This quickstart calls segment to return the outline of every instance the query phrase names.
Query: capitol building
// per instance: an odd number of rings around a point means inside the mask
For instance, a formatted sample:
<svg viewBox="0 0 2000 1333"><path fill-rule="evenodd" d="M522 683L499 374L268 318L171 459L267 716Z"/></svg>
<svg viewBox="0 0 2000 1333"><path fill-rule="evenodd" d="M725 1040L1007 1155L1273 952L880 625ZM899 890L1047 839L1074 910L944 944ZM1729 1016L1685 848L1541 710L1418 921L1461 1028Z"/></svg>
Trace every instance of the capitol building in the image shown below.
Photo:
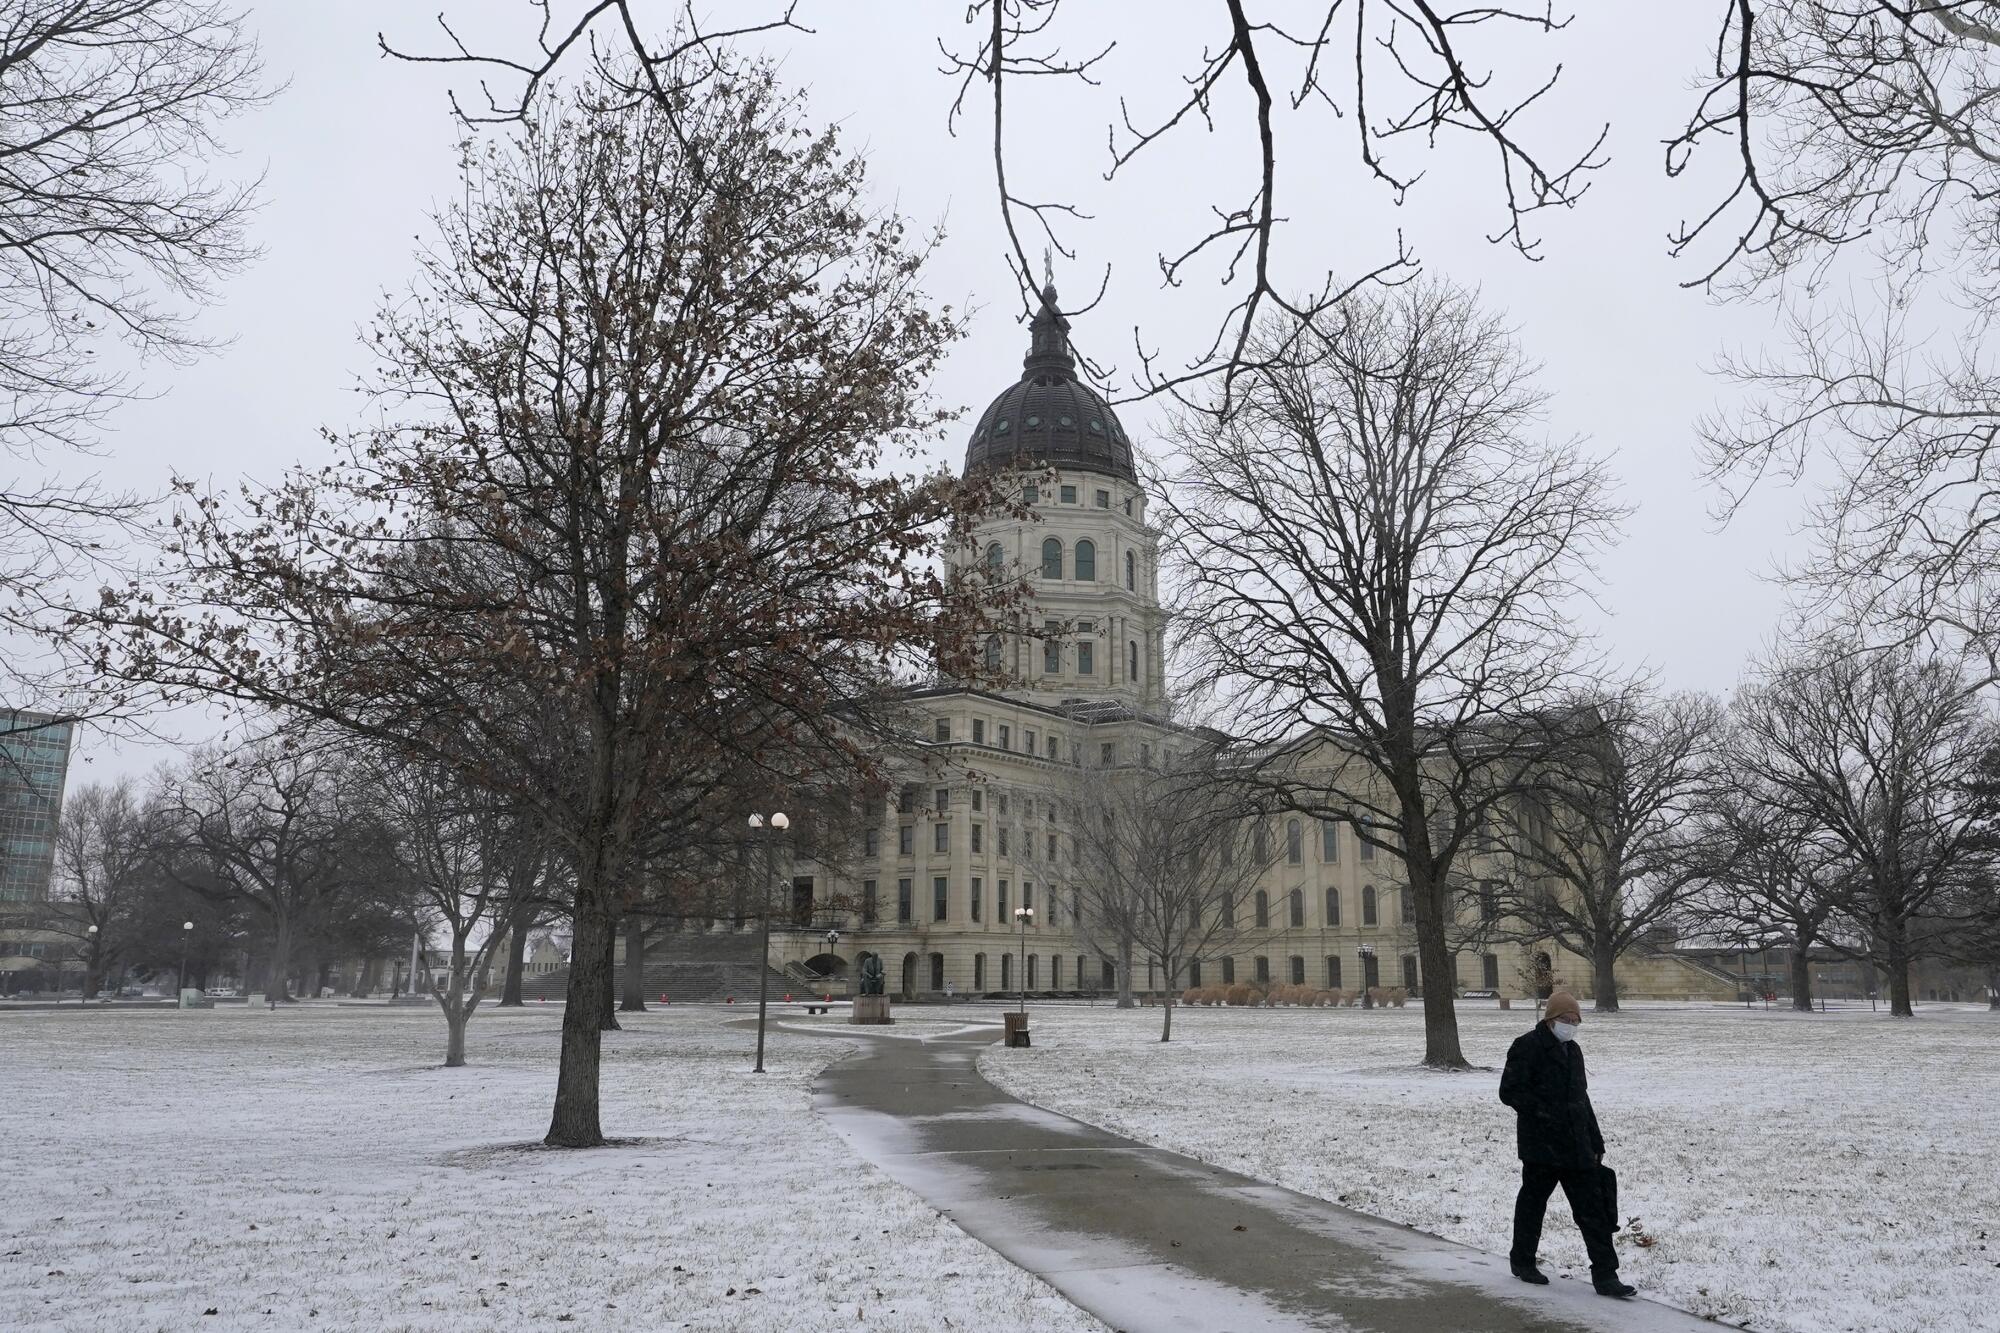
<svg viewBox="0 0 2000 1333"><path fill-rule="evenodd" d="M770 962L804 983L811 974L851 979L866 954L881 957L890 994L908 998L1010 991L1113 992L1120 988L1117 951L1077 917L1075 888L1086 860L1074 837L1077 799L1095 770L1152 764L1190 736L1171 721L1163 668L1165 628L1158 583L1158 541L1128 430L1104 399L1080 378L1052 288L1033 321L1023 370L976 419L963 466L1037 475L1022 497L1033 517L998 516L982 524L964 558L1028 576L1037 635L995 635L984 643L985 668L1006 690L950 682L913 690L906 698L925 743L837 870L801 862L793 867L790 923L772 933ZM1140 994L1203 984L1296 984L1331 989L1424 987L1395 857L1365 844L1347 824L1279 814L1257 840L1277 849L1243 911L1240 950L1226 938L1167 978L1157 963L1135 956L1130 987ZM1547 951L1555 978L1588 992L1590 964L1553 943L1490 942L1458 953L1453 987L1523 997L1532 986L1525 950ZM1625 994L1734 998L1728 978L1664 952L1633 953L1617 967ZM1504 872L1473 862L1469 877Z"/></svg>

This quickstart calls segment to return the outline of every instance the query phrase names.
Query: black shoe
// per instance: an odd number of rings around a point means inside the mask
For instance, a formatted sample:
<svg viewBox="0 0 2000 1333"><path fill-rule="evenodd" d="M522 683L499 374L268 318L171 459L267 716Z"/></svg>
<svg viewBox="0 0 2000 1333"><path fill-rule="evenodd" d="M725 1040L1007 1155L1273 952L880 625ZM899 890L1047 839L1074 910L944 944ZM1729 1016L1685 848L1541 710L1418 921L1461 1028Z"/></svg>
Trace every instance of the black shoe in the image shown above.
<svg viewBox="0 0 2000 1333"><path fill-rule="evenodd" d="M1510 1269L1513 1275L1520 1280L1535 1285L1548 1285L1549 1279L1533 1264L1521 1264L1510 1261Z"/></svg>
<svg viewBox="0 0 2000 1333"><path fill-rule="evenodd" d="M1628 1298L1636 1294L1636 1288L1613 1277L1593 1279L1593 1286L1597 1294L1621 1299Z"/></svg>

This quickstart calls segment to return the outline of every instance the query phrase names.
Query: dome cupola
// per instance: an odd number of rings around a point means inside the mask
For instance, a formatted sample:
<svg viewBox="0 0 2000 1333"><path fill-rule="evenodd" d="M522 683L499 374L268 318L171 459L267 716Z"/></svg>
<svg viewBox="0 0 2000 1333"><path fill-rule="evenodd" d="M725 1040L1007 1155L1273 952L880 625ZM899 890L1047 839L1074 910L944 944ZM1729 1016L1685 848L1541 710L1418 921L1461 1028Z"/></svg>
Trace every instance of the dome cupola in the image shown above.
<svg viewBox="0 0 2000 1333"><path fill-rule="evenodd" d="M1052 282L1042 291L1040 307L1030 325L1030 346L1021 378L999 394L979 417L966 451L965 475L984 468L1046 467L1098 473L1137 484L1133 450L1121 422L1099 393L1077 378L1075 359L1069 343L1069 322L1059 311Z"/></svg>

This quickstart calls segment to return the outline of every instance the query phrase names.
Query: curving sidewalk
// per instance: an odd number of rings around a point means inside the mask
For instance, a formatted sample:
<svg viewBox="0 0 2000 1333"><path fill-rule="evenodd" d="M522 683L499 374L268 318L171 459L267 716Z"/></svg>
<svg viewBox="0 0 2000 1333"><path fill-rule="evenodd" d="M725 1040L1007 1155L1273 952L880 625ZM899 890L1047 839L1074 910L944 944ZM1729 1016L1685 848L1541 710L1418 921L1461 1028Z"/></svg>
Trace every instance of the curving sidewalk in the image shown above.
<svg viewBox="0 0 2000 1333"><path fill-rule="evenodd" d="M826 1068L814 1086L815 1107L856 1150L977 1238L1122 1333L1249 1333L1254 1330L1376 1330L1380 1333L1678 1333L1723 1327L1662 1305L1600 1298L1581 1283L1560 1280L1543 1289L1513 1280L1503 1259L1115 1135L1019 1101L988 1084L974 1067L979 1050L998 1036L998 1028L975 1027L929 1036L855 1032L857 1053Z"/></svg>

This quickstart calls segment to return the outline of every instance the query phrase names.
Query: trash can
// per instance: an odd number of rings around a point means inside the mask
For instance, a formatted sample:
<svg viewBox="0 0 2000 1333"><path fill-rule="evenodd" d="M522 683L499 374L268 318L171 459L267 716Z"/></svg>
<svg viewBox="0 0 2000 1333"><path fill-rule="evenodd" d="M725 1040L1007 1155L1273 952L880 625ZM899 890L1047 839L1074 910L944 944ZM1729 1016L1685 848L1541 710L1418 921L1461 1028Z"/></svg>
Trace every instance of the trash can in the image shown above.
<svg viewBox="0 0 2000 1333"><path fill-rule="evenodd" d="M1028 1015L1022 1012L1009 1012L1003 1015L1004 1026L1003 1031L1004 1035L1003 1044L1007 1047L1029 1047L1031 1043L1028 1025Z"/></svg>

